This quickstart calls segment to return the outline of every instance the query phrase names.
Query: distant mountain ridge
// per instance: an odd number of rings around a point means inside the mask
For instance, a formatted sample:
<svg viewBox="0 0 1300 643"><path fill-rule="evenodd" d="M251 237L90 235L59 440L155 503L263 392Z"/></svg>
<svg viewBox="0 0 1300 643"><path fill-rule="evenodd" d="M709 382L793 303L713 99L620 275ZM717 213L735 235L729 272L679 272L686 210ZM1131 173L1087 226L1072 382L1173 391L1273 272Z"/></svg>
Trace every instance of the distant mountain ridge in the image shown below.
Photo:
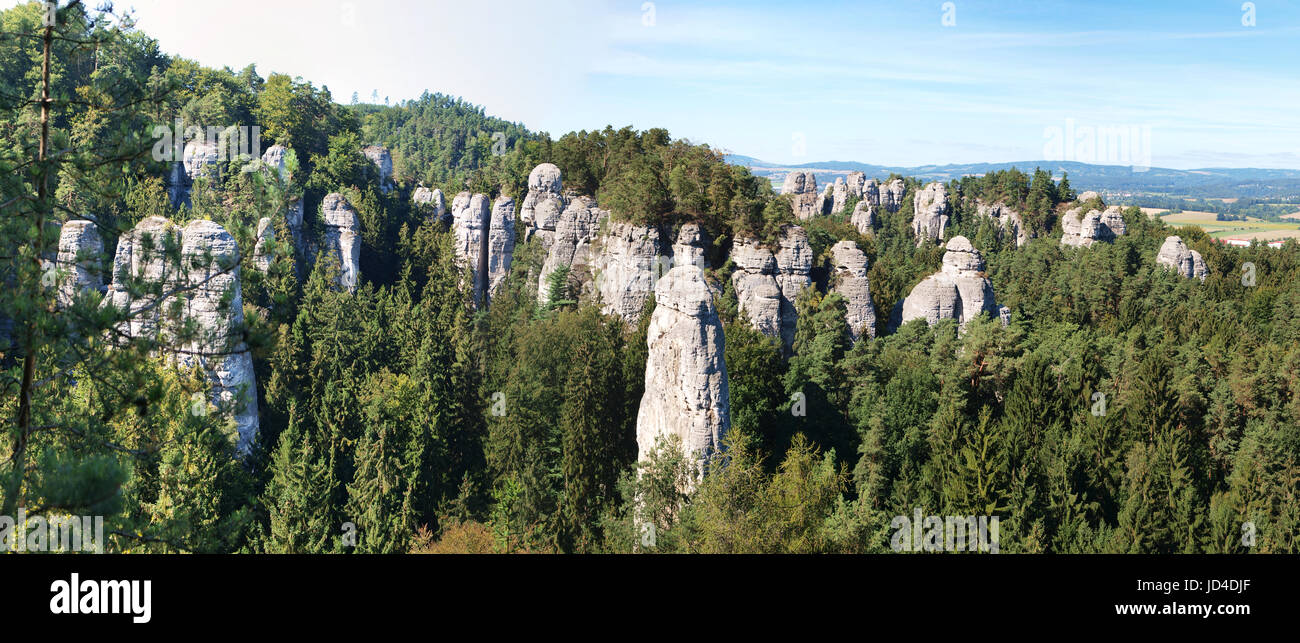
<svg viewBox="0 0 1300 643"><path fill-rule="evenodd" d="M915 177L922 180L947 181L967 175L979 175L994 171L1016 168L1029 174L1039 167L1051 171L1055 177L1068 173L1072 187L1077 190L1094 190L1116 194L1162 194L1206 198L1251 197L1258 198L1295 196L1300 195L1300 170L1251 168L1208 168L1185 170L1153 167L1139 173L1129 166L1102 165L1065 161L1032 161L935 165L909 167L877 165L850 161L825 161L795 164L777 164L738 154L725 155L726 162L747 167L756 175L766 177L777 182L788 172L795 169L813 170L820 186L853 171L861 171L869 177L884 178L892 174Z"/></svg>

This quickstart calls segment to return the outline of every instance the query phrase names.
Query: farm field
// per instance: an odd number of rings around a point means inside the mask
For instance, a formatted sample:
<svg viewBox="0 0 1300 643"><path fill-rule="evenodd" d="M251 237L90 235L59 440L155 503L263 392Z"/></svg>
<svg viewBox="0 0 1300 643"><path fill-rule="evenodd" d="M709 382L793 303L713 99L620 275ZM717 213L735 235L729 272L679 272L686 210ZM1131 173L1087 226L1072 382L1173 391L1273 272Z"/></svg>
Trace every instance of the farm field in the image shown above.
<svg viewBox="0 0 1300 643"><path fill-rule="evenodd" d="M1184 211L1179 213L1163 214L1169 210L1157 208L1141 208L1144 213L1150 216L1158 216L1168 224L1177 226L1192 225L1199 226L1215 239L1232 238L1270 240L1292 238L1300 239L1300 221L1292 223L1264 221L1256 218L1249 218L1244 221L1217 221L1214 213L1201 211Z"/></svg>

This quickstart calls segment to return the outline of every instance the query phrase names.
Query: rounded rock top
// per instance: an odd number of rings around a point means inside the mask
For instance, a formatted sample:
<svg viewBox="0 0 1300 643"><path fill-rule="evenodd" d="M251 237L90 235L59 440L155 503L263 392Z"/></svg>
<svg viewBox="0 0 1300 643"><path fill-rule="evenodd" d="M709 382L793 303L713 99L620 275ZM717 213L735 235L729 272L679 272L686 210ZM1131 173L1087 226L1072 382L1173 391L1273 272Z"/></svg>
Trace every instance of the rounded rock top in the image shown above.
<svg viewBox="0 0 1300 643"><path fill-rule="evenodd" d="M551 163L542 163L537 166L530 172L529 176L528 185L530 190L557 193L561 192L562 186L562 174L559 167Z"/></svg>

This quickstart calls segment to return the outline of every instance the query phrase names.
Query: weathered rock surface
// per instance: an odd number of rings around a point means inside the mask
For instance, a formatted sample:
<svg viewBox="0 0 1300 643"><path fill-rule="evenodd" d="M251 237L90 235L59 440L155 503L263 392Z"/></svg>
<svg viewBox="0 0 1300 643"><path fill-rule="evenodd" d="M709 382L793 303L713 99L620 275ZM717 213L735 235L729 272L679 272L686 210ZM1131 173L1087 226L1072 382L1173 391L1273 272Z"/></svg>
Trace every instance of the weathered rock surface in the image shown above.
<svg viewBox="0 0 1300 643"><path fill-rule="evenodd" d="M865 198L857 203L851 216L850 221L858 230L863 235L873 235L877 218L876 213L877 205L874 205Z"/></svg>
<svg viewBox="0 0 1300 643"><path fill-rule="evenodd" d="M832 214L837 214L843 212L848 198L850 194L849 186L843 177L837 177L833 185L832 198L832 202L830 212Z"/></svg>
<svg viewBox="0 0 1300 643"><path fill-rule="evenodd" d="M88 220L73 220L64 224L61 230L56 261L58 272L62 277L58 286L57 303L60 308L69 307L81 293L100 291L103 285L101 262L104 252L103 241L95 224Z"/></svg>
<svg viewBox="0 0 1300 643"><path fill-rule="evenodd" d="M214 179L220 174L220 149L217 143L195 140L187 143L184 148L183 157L183 163L186 174L190 182L202 178Z"/></svg>
<svg viewBox="0 0 1300 643"><path fill-rule="evenodd" d="M593 268L597 275L596 287L603 303L602 312L618 315L633 325L638 321L659 277L667 271L671 263L660 229L654 226L641 226L619 222L610 222L599 238L599 250L595 253Z"/></svg>
<svg viewBox="0 0 1300 643"><path fill-rule="evenodd" d="M256 242L253 255L253 264L257 270L264 273L268 271L273 257L268 246L275 241L275 231L272 219L268 217L259 218Z"/></svg>
<svg viewBox="0 0 1300 643"><path fill-rule="evenodd" d="M112 281L101 307L110 305L128 314L128 318L118 327L117 332L126 338L145 337L165 338L161 322L164 318L161 306L154 305L157 300L156 292L150 291L136 297L130 293L131 281L160 285L163 293L174 290L177 286L180 267L166 257L166 248L179 248L181 243L180 230L167 219L159 216L152 216L141 221L130 232L119 237L113 268Z"/></svg>
<svg viewBox="0 0 1300 643"><path fill-rule="evenodd" d="M688 264L695 265L706 269L705 248L708 242L704 231L695 223L687 223L682 226L671 248L673 266Z"/></svg>
<svg viewBox="0 0 1300 643"><path fill-rule="evenodd" d="M358 283L361 242L359 215L343 195L338 193L331 193L325 197L322 203L323 220L325 229L324 249L334 254L339 263L339 286L349 292L354 292Z"/></svg>
<svg viewBox="0 0 1300 643"><path fill-rule="evenodd" d="M1101 197L1099 193L1095 191L1087 191L1077 195L1076 202L1085 203L1094 199L1100 199Z"/></svg>
<svg viewBox="0 0 1300 643"><path fill-rule="evenodd" d="M980 202L977 206L977 215L994 220L1000 227L1003 233L1014 239L1017 247L1021 247L1029 241L1029 236L1020 214L1005 204L1000 202L991 205Z"/></svg>
<svg viewBox="0 0 1300 643"><path fill-rule="evenodd" d="M846 321L849 327L851 339L855 342L864 336L875 337L876 312L871 297L868 279L868 259L856 243L844 239L831 248L834 274L834 291L843 295L846 301Z"/></svg>
<svg viewBox="0 0 1300 643"><path fill-rule="evenodd" d="M660 439L675 435L680 441L684 454L700 467L720 448L730 425L729 390L724 354L725 344L722 327L702 270L694 265L680 265L669 271L655 286L656 306L648 328L647 345L649 350L645 372L645 391L640 404L637 420L637 442L640 461L648 458Z"/></svg>
<svg viewBox="0 0 1300 643"><path fill-rule="evenodd" d="M880 187L880 201L879 205L889 212L897 212L901 207L905 192L905 182L901 179L895 179Z"/></svg>
<svg viewBox="0 0 1300 643"><path fill-rule="evenodd" d="M445 222L448 216L444 195L440 189L431 189L421 186L413 190L412 199L413 203L420 205L429 205L432 210L432 215L436 220Z"/></svg>
<svg viewBox="0 0 1300 643"><path fill-rule="evenodd" d="M820 210L816 179L812 171L797 171L786 174L781 193L792 195L791 202L795 216L799 219L806 219L820 213Z"/></svg>
<svg viewBox="0 0 1300 643"><path fill-rule="evenodd" d="M1158 264L1173 270L1184 278L1196 278L1203 282L1208 277L1208 269L1199 251L1189 249L1179 236L1168 236L1161 246L1156 258Z"/></svg>
<svg viewBox="0 0 1300 643"><path fill-rule="evenodd" d="M912 230L919 246L926 241L942 241L949 220L950 206L946 187L943 183L933 182L926 186L916 194L914 205L914 217L912 223Z"/></svg>
<svg viewBox="0 0 1300 643"><path fill-rule="evenodd" d="M564 265L570 267L569 283L576 295L581 295L591 281L592 246L597 237L602 220L607 220L609 212L600 209L592 197L578 196L571 201L557 219L551 237L548 254L540 272L538 286L539 305L546 305L549 301L549 276Z"/></svg>
<svg viewBox="0 0 1300 643"><path fill-rule="evenodd" d="M476 304L482 305L488 285L490 230L492 214L487 195L462 191L453 200L452 209L452 230L455 240L454 248L458 258L471 269L471 286Z"/></svg>
<svg viewBox="0 0 1300 643"><path fill-rule="evenodd" d="M513 197L501 195L494 202L488 234L486 285L489 300L494 296L509 274L515 246L515 201Z"/></svg>
<svg viewBox="0 0 1300 643"><path fill-rule="evenodd" d="M194 321L200 330L197 336L185 345L177 357L178 364L189 367L199 366L208 374L211 385L211 401L220 408L232 409L238 435L238 450L246 455L257 435L259 425L255 379L251 354L242 340L244 322L239 263L239 249L233 237L219 224L206 220L194 220L183 229L181 254L185 280L190 289L186 298L185 317Z"/></svg>
<svg viewBox="0 0 1300 643"><path fill-rule="evenodd" d="M243 305L240 284L239 249L233 237L219 224L206 220L191 221L182 231L165 218L154 216L141 221L133 230L120 238L114 262L114 278L102 306L113 306L129 316L119 327L116 342L131 338L146 338L156 341L159 353L172 354L178 366L203 368L210 381L210 401L220 409L232 411L240 452L247 455L258 432L257 396L251 355L243 341ZM130 283L137 280L161 286L163 294L172 293L181 300L181 318L170 320L171 299L159 302L153 293L133 298ZM180 263L168 258L165 247L180 247ZM192 324L194 335L181 335L180 330Z"/></svg>
<svg viewBox="0 0 1300 643"><path fill-rule="evenodd" d="M549 248L561 215L566 207L566 202L563 192L561 170L552 163L542 163L532 170L529 176L529 189L520 209L519 221L526 226L525 240L536 235L544 248Z"/></svg>
<svg viewBox="0 0 1300 643"><path fill-rule="evenodd" d="M376 167L378 171L380 190L386 194L393 189L392 177L393 169L393 163L390 151L386 147L375 145L363 147L362 152Z"/></svg>
<svg viewBox="0 0 1300 643"><path fill-rule="evenodd" d="M964 236L956 236L948 242L941 271L930 276L915 286L903 303L901 321L905 323L914 319L925 319L932 325L942 319L955 319L963 327L981 313L999 314L991 282L984 274L985 264L981 255Z"/></svg>
<svg viewBox="0 0 1300 643"><path fill-rule="evenodd" d="M1091 210L1086 215L1082 214L1082 208L1074 208L1066 212L1061 221L1063 232L1061 245L1073 247L1090 246L1097 241L1110 242L1126 233L1126 226L1120 208L1116 206L1110 206L1105 211Z"/></svg>
<svg viewBox="0 0 1300 643"><path fill-rule="evenodd" d="M731 277L741 312L748 317L754 328L766 335L780 338L786 351L791 347L797 322L796 299L800 291L811 284L812 251L805 230L793 225L782 232L778 250L775 254L752 239L738 239L733 245L731 257L736 268Z"/></svg>
<svg viewBox="0 0 1300 643"><path fill-rule="evenodd" d="M288 151L287 147L278 144L272 146L266 150L262 157L263 163L276 171L282 179L288 179L285 157Z"/></svg>

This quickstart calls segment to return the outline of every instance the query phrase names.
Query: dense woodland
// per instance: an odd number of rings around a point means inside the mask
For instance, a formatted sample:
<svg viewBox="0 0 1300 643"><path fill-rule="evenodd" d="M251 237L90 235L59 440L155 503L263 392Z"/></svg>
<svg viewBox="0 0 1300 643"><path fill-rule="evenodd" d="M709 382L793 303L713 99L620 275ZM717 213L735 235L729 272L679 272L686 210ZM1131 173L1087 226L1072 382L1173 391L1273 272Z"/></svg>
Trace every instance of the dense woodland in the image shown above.
<svg viewBox="0 0 1300 643"><path fill-rule="evenodd" d="M50 82L43 80L43 7L31 2L0 14L1 310L13 333L0 358L0 513L105 514L112 552L890 552L891 519L898 515L999 515L1002 552L1297 552L1300 538L1300 246L1232 248L1126 210L1127 235L1083 249L1061 248L1059 219L1077 195L1064 178L1012 170L950 183L955 208L948 235L965 234L985 256L998 301L1014 311L1011 326L981 317L960 333L955 322L887 327L888 311L941 262L942 246L916 243L910 228L914 179L898 212L883 212L874 235L862 236L843 213L804 222L817 257L814 287L802 294L793 356L750 327L738 312L726 250L742 234L769 241L794 220L788 199L715 151L656 130L600 129L553 136L485 115L484 109L438 93L393 106L339 104L326 88L281 73L207 68L166 54L127 22L73 5L50 31ZM671 225L697 221L711 236L708 277L719 286L732 414L726 454L688 494L688 466L667 447L638 466L634 428L645 377L647 312L634 328L577 293L556 293L539 309L536 278L545 255L520 236L509 281L487 309L476 309L448 230L410 199L416 186L523 196L529 170L543 161L560 166L566 187L594 197L620 220ZM265 275L241 259L247 342L256 363L261 435L252 455L236 457L228 415L188 413L203 376L167 367L147 342L117 348L99 340L119 319L91 296L57 312L39 266L58 241L45 222L94 216L105 237L105 273L118 237L148 215L217 221L251 250L259 217L283 218L288 197L302 195L311 227L325 193L347 194L362 222L361 286L352 294L335 287L332 260L298 267L292 249L280 248ZM172 209L164 184L171 165L151 159L153 126L186 123L261 127L262 143L290 146L296 158L287 180L233 165L186 208ZM869 257L871 291L881 318L876 338L850 342L842 296L826 293L825 253L840 239L856 240ZM1153 257L1169 233L1202 252L1211 274L1203 284L1159 269ZM976 202L998 200L1017 208L1036 237L1021 249L975 212ZM385 194L360 148L371 143L393 151L397 189ZM636 507L660 524L653 549L640 545ZM1257 529L1254 547L1242 545L1247 521ZM806 415L791 412L797 392L806 399ZM1254 264L1254 285L1243 285L1246 263ZM344 523L355 525L355 548L345 538Z"/></svg>

